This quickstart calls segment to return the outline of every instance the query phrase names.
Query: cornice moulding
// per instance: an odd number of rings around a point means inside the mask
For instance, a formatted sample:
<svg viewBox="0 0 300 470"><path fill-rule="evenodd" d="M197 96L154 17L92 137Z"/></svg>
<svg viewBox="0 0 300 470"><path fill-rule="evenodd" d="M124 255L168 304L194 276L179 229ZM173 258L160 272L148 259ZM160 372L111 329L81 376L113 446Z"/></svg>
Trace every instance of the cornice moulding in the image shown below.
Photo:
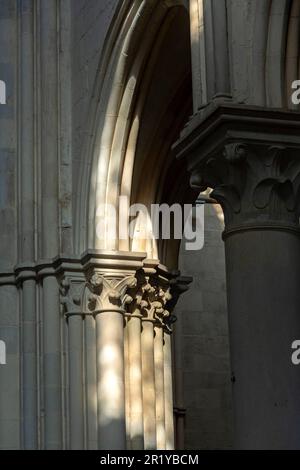
<svg viewBox="0 0 300 470"><path fill-rule="evenodd" d="M173 151L178 159L187 158L188 166L188 170L193 170L199 162L199 154L202 160L206 158L224 144L224 140L242 140L260 143L285 144L297 148L300 144L300 113L296 111L284 111L280 109L244 105L227 102L216 103L212 102L193 116L182 131L179 139L172 147Z"/></svg>
<svg viewBox="0 0 300 470"><path fill-rule="evenodd" d="M200 192L212 187L211 197L221 204L225 219L225 236L241 230L264 228L299 231L300 201L300 113L223 102L213 102L195 115L182 132L180 139L173 147L178 158L185 158L191 175L190 185Z"/></svg>

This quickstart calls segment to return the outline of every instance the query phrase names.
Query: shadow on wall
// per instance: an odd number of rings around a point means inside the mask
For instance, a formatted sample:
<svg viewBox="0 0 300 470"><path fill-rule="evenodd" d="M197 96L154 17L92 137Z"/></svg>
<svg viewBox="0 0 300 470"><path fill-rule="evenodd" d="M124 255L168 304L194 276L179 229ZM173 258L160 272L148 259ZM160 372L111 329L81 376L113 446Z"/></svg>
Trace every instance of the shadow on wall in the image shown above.
<svg viewBox="0 0 300 470"><path fill-rule="evenodd" d="M178 319L175 332L175 371L176 397L175 406L178 410L177 425L178 423L177 446L186 449L227 449L232 447L232 411L227 310L226 297L225 263L223 242L221 238L223 227L223 214L220 205L205 204L205 238L203 250L197 251L184 251L184 244L182 242L179 259L179 268L183 275L193 276L193 282L187 295L180 299L176 308L176 315ZM180 436L180 429L184 420L184 436ZM185 418L181 417L182 413L181 409L186 410Z"/></svg>
<svg viewBox="0 0 300 470"><path fill-rule="evenodd" d="M118 450L120 449L120 445L116 441L115 436L119 434L120 430L120 429L125 428L125 419L112 419L107 421L105 425L101 425L101 431L99 431L99 442L110 442L109 450ZM99 447L99 450L107 450L107 449L106 445L104 448ZM103 440L101 437L102 435L104 438Z"/></svg>

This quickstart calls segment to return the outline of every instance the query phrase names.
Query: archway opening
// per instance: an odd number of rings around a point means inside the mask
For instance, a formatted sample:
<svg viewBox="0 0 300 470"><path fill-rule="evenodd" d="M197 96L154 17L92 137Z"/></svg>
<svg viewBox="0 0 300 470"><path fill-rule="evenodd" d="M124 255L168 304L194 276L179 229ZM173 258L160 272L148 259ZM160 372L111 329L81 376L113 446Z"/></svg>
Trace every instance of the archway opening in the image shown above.
<svg viewBox="0 0 300 470"><path fill-rule="evenodd" d="M91 133L93 137L87 150L88 163L85 167L89 173L88 177L83 173L84 184L82 201L83 213L79 220L85 220L85 233L80 244L82 250L88 248L128 252L144 252L148 258L164 264L169 270L177 269L180 244L180 239L138 238L135 231L133 238L122 239L118 237L118 226L111 228L107 208L112 206L120 221L120 196L128 198L130 204L143 204L149 211L152 204L182 205L193 203L199 195L190 188L188 172L183 161L176 160L172 151L172 145L178 138L181 130L193 112L192 74L190 40L190 20L186 1L165 1L133 3L131 8L123 12L123 20L116 21L114 34L109 38L107 48L109 54L100 66L98 75L104 78L94 93L98 100L92 113ZM188 321L184 310L189 310L191 302L198 302L189 295L183 298L183 322ZM200 325L203 319L195 316L195 324ZM100 220L102 229L99 236L98 226ZM194 311L199 313L200 305L196 305ZM188 380L180 386L188 387ZM102 205L104 211L100 213L98 209ZM196 424L201 427L201 418ZM194 374L200 372L195 369ZM193 405L190 410L193 414Z"/></svg>
<svg viewBox="0 0 300 470"><path fill-rule="evenodd" d="M158 50L153 49L155 57L148 80L149 85L146 91L143 84L140 88L140 93L146 94L142 111L140 117L140 128L136 148L132 183L131 202L145 205L150 210L150 204L168 204L169 208L174 204L194 203L198 193L191 189L189 183L189 176L184 163L175 159L171 149L172 145L177 139L181 130L193 111L189 17L186 9L179 6L173 9L172 16L167 17L161 29L163 31L158 45ZM181 241L173 239L167 240L157 239L155 244L141 243L140 248L147 252L149 256L156 257L170 269L177 268L178 252ZM153 55L148 59L153 62Z"/></svg>

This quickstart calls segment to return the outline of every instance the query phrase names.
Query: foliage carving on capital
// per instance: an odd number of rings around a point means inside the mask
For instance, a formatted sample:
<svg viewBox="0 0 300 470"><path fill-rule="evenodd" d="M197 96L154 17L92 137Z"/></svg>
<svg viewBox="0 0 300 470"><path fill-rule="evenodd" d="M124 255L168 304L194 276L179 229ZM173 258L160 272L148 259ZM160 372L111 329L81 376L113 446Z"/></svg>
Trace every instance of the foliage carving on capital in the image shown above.
<svg viewBox="0 0 300 470"><path fill-rule="evenodd" d="M138 281L136 289L133 293L134 299L129 308L130 314L129 316L139 316L142 320L151 322L156 326L165 328L168 322L170 316L170 312L167 308L167 304L171 298L170 290L170 286L167 280L161 280L156 274L147 276L147 275L141 273L138 276Z"/></svg>
<svg viewBox="0 0 300 470"><path fill-rule="evenodd" d="M133 300L129 292L136 286L136 279L133 275L115 276L106 276L96 272L87 280L83 274L81 278L64 277L60 283L60 301L62 313L68 317L74 315L95 315L101 311L106 310L118 310L121 312L125 311L127 307Z"/></svg>
<svg viewBox="0 0 300 470"><path fill-rule="evenodd" d="M244 142L234 142L225 145L222 149L202 162L193 173L191 179L191 185L202 191L209 187L213 189L211 196L221 204L224 212L226 228L252 223L257 224L285 224L298 227L299 223L300 156L297 149L286 146Z"/></svg>
<svg viewBox="0 0 300 470"><path fill-rule="evenodd" d="M133 302L133 297L128 293L137 286L137 280L133 275L117 276L104 275L96 271L91 277L88 283L90 293L88 301L88 308L92 311L96 313L99 311L114 309L126 310L126 306Z"/></svg>
<svg viewBox="0 0 300 470"><path fill-rule="evenodd" d="M240 162L245 160L247 157L247 147L245 144L239 143L232 143L224 146L223 154L226 160L227 160L232 163Z"/></svg>
<svg viewBox="0 0 300 470"><path fill-rule="evenodd" d="M136 282L134 286L129 290L129 295L132 301L127 303L128 316L129 320L132 317L137 317L142 318L142 311L149 305L145 297L145 293L147 289L148 282L146 277L142 270L141 270L136 273L135 279L136 277Z"/></svg>
<svg viewBox="0 0 300 470"><path fill-rule="evenodd" d="M146 284L144 294L144 298L146 301L145 307L143 308L142 312L144 320L148 320L152 321L157 326L163 327L167 324L170 313L166 306L168 301L171 299L170 289L168 284L162 286L155 280L150 280L150 282Z"/></svg>
<svg viewBox="0 0 300 470"><path fill-rule="evenodd" d="M65 314L66 316L77 315L84 315L84 299L85 285L86 283L84 278L75 278L65 277L61 280L60 287L60 302L62 314Z"/></svg>
<svg viewBox="0 0 300 470"><path fill-rule="evenodd" d="M62 314L68 318L75 315L83 316L88 315L94 316L104 311L118 311L125 314L129 319L134 316L153 323L156 327L161 327L170 332L176 319L172 312L180 295L188 289L191 278L182 277L179 272L162 275L153 273L147 276L142 269L134 275L111 275L96 271L91 273L87 277L82 273L64 275L60 282L60 301Z"/></svg>

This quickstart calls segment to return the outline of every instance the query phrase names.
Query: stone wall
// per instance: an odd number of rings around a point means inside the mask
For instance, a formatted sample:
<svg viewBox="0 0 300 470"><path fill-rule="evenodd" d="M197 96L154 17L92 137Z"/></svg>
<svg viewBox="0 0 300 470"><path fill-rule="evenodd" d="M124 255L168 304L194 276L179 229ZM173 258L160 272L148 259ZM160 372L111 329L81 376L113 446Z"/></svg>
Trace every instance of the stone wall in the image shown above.
<svg viewBox="0 0 300 470"><path fill-rule="evenodd" d="M16 87L17 87L16 72L16 53L17 49L16 20L16 3L6 0L1 2L0 15L0 79L6 83L7 97L5 105L0 105L0 215L1 219L0 242L0 262L1 270L7 268L16 262L16 192L17 160L16 156L17 148Z"/></svg>
<svg viewBox="0 0 300 470"><path fill-rule="evenodd" d="M85 158L82 154L82 148L88 129L88 119L89 107L95 83L98 78L97 74L97 70L101 60L101 56L106 36L118 4L118 0L103 0L99 1L89 0L77 0L72 2L72 21L73 27L72 50L72 82L73 94L72 98L73 134L73 175L75 188L78 181L81 158Z"/></svg>
<svg viewBox="0 0 300 470"><path fill-rule="evenodd" d="M0 365L0 449L17 449L20 444L20 407L19 366L20 362L19 343L19 326L18 299L16 288L12 285L3 285L4 274L11 270L17 259L17 202L16 198L17 186L17 114L16 110L17 102L17 78L16 71L17 41L16 2L5 0L1 2L0 15L0 79L6 83L6 105L0 105L0 217L1 223L0 236L0 340L5 341L7 352L6 362L10 365Z"/></svg>
<svg viewBox="0 0 300 470"><path fill-rule="evenodd" d="M185 449L226 449L232 447L232 422L231 391L228 336L224 248L221 236L223 224L223 215L219 206L205 204L205 240L203 249L199 251L185 251L183 242L180 255L179 267L183 275L193 276L193 282L188 293L182 296L176 308L177 323L175 341L180 344L181 350L176 354L182 367L181 376L183 383L183 405L186 409L184 445Z"/></svg>

